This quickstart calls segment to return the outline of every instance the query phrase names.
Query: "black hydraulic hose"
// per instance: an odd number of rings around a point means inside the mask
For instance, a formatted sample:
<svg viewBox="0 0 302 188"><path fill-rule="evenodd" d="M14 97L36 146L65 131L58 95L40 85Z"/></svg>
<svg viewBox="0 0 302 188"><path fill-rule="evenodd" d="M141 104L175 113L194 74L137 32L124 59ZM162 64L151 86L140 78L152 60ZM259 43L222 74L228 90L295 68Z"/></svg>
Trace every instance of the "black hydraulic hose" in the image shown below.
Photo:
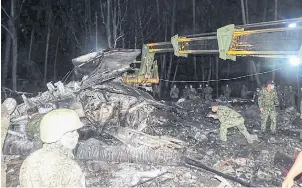
<svg viewBox="0 0 302 188"><path fill-rule="evenodd" d="M222 177L230 180L241 184L242 185L246 187L254 187L251 183L238 178L230 175L225 174L209 167L205 165L200 162L193 159L191 159L187 157L185 157L185 164L187 164L196 167L201 168L205 170L213 173L218 175Z"/></svg>

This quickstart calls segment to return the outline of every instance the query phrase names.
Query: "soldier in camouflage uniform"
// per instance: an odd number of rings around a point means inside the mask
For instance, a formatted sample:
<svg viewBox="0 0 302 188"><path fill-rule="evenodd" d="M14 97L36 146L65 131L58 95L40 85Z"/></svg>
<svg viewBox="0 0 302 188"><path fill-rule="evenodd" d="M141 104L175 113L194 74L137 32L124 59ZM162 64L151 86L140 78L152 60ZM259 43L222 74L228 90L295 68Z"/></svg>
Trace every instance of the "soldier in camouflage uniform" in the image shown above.
<svg viewBox="0 0 302 188"><path fill-rule="evenodd" d="M189 98L192 99L196 98L197 94L197 92L195 88L194 89L192 85L190 85L189 92Z"/></svg>
<svg viewBox="0 0 302 188"><path fill-rule="evenodd" d="M224 89L224 95L227 99L228 101L230 99L231 89L228 84L227 86L226 84L226 87Z"/></svg>
<svg viewBox="0 0 302 188"><path fill-rule="evenodd" d="M207 117L211 117L219 120L221 124L220 127L220 140L224 142L228 141L227 140L227 132L228 128L235 127L239 128L238 129L244 136L247 139L248 143L252 143L255 139L256 141L258 136L249 134L244 124L244 118L237 112L229 107L220 105L216 104L218 103L213 103L211 106L213 112L216 112L216 114L211 114L207 115Z"/></svg>
<svg viewBox="0 0 302 188"><path fill-rule="evenodd" d="M258 106L258 100L260 93L260 88L256 88L256 91L255 91L253 96L254 104Z"/></svg>
<svg viewBox="0 0 302 188"><path fill-rule="evenodd" d="M287 108L288 107L288 103L290 102L288 102L289 88L286 84L284 87L284 94L283 92L284 96L284 108Z"/></svg>
<svg viewBox="0 0 302 188"><path fill-rule="evenodd" d="M207 101L211 101L212 99L212 94L213 90L212 87L210 87L207 83L206 86L204 90L204 94L206 102Z"/></svg>
<svg viewBox="0 0 302 188"><path fill-rule="evenodd" d="M293 86L289 86L289 89L286 93L287 105L285 106L290 107L295 107L295 98L296 94L292 87Z"/></svg>
<svg viewBox="0 0 302 188"><path fill-rule="evenodd" d="M79 117L75 111L68 109L58 109L48 112L42 119L40 125L40 137L44 144L42 148L29 155L24 161L21 166L19 175L20 187L85 187L85 177L79 165L74 161L74 157L72 151L76 146L79 136L76 129L83 127Z"/></svg>
<svg viewBox="0 0 302 188"><path fill-rule="evenodd" d="M182 92L183 96L183 98L187 99L189 97L189 93L190 91L187 85L185 85L185 87Z"/></svg>
<svg viewBox="0 0 302 188"><path fill-rule="evenodd" d="M247 97L248 90L246 86L244 85L242 85L241 94L241 98L246 99Z"/></svg>
<svg viewBox="0 0 302 188"><path fill-rule="evenodd" d="M14 110L17 104L16 100L12 98L8 98L2 103L1 108L1 187L6 187L6 166L4 163L4 157L2 153L2 151L4 143L9 126L10 120L10 115Z"/></svg>
<svg viewBox="0 0 302 188"><path fill-rule="evenodd" d="M197 89L198 94L202 100L203 98L203 89L202 84L199 84L199 87Z"/></svg>
<svg viewBox="0 0 302 188"><path fill-rule="evenodd" d="M281 85L277 85L276 90L278 98L280 108L282 111L285 107L284 91L280 86Z"/></svg>
<svg viewBox="0 0 302 188"><path fill-rule="evenodd" d="M173 85L173 89L172 87L170 91L170 96L172 99L173 100L177 100L179 97L179 89L175 86L177 85Z"/></svg>
<svg viewBox="0 0 302 188"><path fill-rule="evenodd" d="M153 97L155 98L159 97L160 88L159 84L155 84L153 87Z"/></svg>
<svg viewBox="0 0 302 188"><path fill-rule="evenodd" d="M271 84L271 82L268 82L266 86L266 88L263 88L260 93L258 100L259 107L261 114L260 116L261 120L261 131L264 133L266 130L266 124L269 117L270 117L271 121L271 123L270 128L272 133L275 134L276 132L276 107L274 107L279 105L279 103L276 91L274 88L274 85Z"/></svg>

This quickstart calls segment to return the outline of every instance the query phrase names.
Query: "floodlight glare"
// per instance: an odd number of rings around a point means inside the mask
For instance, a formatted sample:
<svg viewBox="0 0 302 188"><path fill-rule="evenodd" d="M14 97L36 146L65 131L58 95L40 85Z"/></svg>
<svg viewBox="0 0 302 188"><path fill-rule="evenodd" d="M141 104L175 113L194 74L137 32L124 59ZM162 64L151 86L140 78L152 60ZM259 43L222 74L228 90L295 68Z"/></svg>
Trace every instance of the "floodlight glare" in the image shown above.
<svg viewBox="0 0 302 188"><path fill-rule="evenodd" d="M295 28L297 26L296 23L292 23L287 26L290 28Z"/></svg>
<svg viewBox="0 0 302 188"><path fill-rule="evenodd" d="M289 57L289 63L294 66L296 66L302 63L301 59L300 58L296 56L291 56L293 57Z"/></svg>

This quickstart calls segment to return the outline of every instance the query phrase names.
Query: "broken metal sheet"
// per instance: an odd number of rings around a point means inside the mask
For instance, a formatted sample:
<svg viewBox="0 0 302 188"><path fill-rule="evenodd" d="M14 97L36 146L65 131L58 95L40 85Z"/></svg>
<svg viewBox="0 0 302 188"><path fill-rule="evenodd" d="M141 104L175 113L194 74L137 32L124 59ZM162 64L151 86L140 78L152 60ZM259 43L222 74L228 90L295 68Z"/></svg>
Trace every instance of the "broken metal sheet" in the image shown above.
<svg viewBox="0 0 302 188"><path fill-rule="evenodd" d="M87 75L91 77L93 75L100 75L105 73L109 71L112 71L122 69L126 69L130 68L130 64L134 62L136 58L141 52L141 50L137 49L111 49L113 50L105 51L95 52L81 56L72 60L72 62L75 66L76 74L81 75Z"/></svg>

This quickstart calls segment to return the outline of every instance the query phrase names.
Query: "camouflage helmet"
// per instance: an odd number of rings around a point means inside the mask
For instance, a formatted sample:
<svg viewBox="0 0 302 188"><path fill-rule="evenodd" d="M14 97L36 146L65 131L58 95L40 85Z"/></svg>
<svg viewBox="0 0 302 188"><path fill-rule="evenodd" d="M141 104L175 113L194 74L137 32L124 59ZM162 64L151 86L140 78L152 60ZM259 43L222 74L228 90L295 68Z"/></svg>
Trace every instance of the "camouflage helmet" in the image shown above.
<svg viewBox="0 0 302 188"><path fill-rule="evenodd" d="M40 134L41 140L45 143L52 143L58 141L65 133L73 131L83 127L83 123L81 122L79 117L75 111L73 110L67 109L61 108L63 109L59 109L53 110L47 113L42 119L40 125Z"/></svg>

